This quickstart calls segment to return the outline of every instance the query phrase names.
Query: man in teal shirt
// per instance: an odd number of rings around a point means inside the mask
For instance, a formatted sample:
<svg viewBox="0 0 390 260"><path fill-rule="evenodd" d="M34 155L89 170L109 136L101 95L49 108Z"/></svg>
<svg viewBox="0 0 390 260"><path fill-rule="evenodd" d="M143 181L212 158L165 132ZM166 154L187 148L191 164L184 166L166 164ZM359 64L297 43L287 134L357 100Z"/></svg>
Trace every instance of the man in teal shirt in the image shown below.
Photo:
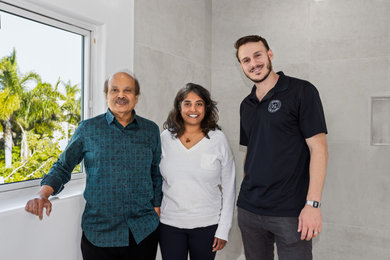
<svg viewBox="0 0 390 260"><path fill-rule="evenodd" d="M74 167L84 159L86 175L86 187L84 193L86 204L82 219L82 225L83 235L81 243L82 254L85 260L139 259L155 259L157 250L159 217L162 194L161 190L162 180L159 169L161 153L160 138L158 126L153 122L137 115L134 110L139 96L139 85L137 80L127 72L117 72L105 82L104 90L108 109L106 113L81 122L65 150L42 181L40 190L37 197L27 202L26 210L42 219L44 207L48 216L51 210L51 203L48 199L50 195L58 194L69 180Z"/></svg>

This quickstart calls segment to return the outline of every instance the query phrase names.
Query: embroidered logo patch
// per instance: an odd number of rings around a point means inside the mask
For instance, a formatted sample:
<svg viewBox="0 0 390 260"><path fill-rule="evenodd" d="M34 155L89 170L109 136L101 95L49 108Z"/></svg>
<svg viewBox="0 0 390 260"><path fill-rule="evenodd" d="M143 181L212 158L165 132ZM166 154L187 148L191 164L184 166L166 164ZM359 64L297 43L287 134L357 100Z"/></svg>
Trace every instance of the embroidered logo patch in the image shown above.
<svg viewBox="0 0 390 260"><path fill-rule="evenodd" d="M282 105L281 101L279 100L274 100L270 101L270 102L268 106L268 110L270 113L274 113L280 109Z"/></svg>

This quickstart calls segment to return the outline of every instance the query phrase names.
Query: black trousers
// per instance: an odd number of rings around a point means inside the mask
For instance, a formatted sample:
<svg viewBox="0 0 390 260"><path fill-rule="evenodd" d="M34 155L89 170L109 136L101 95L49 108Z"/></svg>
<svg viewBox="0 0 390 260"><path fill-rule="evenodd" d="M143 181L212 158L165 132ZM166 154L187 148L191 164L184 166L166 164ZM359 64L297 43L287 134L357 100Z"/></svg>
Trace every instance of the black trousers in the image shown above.
<svg viewBox="0 0 390 260"><path fill-rule="evenodd" d="M83 233L81 241L81 249L84 260L155 260L156 258L157 248L159 236L159 228L158 228L147 237L139 244L137 245L131 233L130 232L129 246L121 247L98 247L89 242Z"/></svg>
<svg viewBox="0 0 390 260"><path fill-rule="evenodd" d="M212 246L216 230L219 225L190 229L186 229L178 228L160 223L160 247L163 260L188 260L188 252L191 260L211 260L215 259L216 252L212 252Z"/></svg>

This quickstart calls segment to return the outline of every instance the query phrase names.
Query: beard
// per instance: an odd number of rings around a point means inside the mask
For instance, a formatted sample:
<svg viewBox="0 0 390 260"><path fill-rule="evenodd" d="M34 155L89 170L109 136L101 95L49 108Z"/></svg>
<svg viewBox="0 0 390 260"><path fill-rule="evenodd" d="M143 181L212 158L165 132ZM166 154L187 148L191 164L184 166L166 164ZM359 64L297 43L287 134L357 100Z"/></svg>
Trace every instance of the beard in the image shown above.
<svg viewBox="0 0 390 260"><path fill-rule="evenodd" d="M267 79L269 75L273 68L272 69L272 64L270 59L269 58L268 56L268 65L267 63L266 67L268 70L268 71L262 78L258 79L253 78L246 73L244 73L248 79L249 79L253 82L256 83L260 83Z"/></svg>

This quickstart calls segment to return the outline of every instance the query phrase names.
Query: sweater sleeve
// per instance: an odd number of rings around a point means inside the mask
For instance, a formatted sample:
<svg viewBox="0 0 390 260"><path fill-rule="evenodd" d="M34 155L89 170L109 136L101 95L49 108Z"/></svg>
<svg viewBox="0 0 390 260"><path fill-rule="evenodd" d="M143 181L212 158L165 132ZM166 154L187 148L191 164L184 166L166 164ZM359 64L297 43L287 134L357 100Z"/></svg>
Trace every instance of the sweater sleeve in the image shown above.
<svg viewBox="0 0 390 260"><path fill-rule="evenodd" d="M220 140L219 140L223 157L221 161L221 177L222 199L222 207L218 224L218 227L216 231L215 237L222 239L227 241L229 232L232 225L233 213L234 209L235 197L235 167L234 158L225 136L221 131L221 136Z"/></svg>

